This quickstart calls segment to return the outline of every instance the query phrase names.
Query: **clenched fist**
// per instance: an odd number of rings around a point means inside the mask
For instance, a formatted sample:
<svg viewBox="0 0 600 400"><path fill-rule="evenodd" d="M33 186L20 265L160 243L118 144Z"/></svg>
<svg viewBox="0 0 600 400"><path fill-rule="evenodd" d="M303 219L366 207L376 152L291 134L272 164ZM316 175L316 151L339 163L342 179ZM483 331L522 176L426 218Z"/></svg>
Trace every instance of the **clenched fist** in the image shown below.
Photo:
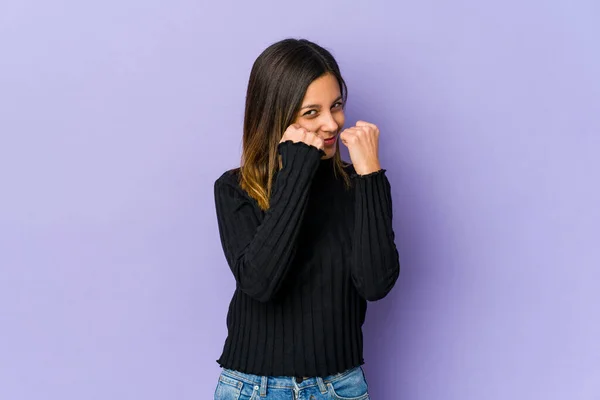
<svg viewBox="0 0 600 400"><path fill-rule="evenodd" d="M286 141L291 140L294 142L302 142L315 147L321 150L324 150L324 141L313 132L308 131L307 129L303 128L298 124L293 124L288 127L284 133L280 143Z"/></svg>
<svg viewBox="0 0 600 400"><path fill-rule="evenodd" d="M380 170L381 168L378 157L378 148L380 131L376 125L363 121L358 121L355 126L344 130L340 135L341 142L348 147L349 153L356 172L360 175L366 175Z"/></svg>

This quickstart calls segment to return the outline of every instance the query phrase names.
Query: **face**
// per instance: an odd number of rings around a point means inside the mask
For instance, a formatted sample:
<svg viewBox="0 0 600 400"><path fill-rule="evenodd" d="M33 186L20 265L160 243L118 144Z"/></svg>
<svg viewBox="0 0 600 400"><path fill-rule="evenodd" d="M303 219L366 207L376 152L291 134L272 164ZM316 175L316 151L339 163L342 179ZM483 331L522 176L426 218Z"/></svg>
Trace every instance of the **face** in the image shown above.
<svg viewBox="0 0 600 400"><path fill-rule="evenodd" d="M328 73L311 82L308 88L302 103L300 111L295 122L299 124L304 128L315 133L325 141L325 155L323 159L332 158L336 152L338 136L341 131L345 121L340 87L336 78L332 74Z"/></svg>

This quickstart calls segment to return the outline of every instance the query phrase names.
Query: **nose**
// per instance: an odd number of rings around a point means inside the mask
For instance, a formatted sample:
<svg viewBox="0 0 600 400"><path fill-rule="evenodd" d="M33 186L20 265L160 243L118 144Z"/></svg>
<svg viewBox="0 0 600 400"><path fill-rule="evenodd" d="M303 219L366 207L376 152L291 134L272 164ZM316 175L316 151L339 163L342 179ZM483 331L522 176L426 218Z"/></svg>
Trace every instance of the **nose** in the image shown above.
<svg viewBox="0 0 600 400"><path fill-rule="evenodd" d="M327 113L323 115L323 119L321 128L323 131L330 132L335 132L339 129L339 125L338 124L333 117L332 113Z"/></svg>

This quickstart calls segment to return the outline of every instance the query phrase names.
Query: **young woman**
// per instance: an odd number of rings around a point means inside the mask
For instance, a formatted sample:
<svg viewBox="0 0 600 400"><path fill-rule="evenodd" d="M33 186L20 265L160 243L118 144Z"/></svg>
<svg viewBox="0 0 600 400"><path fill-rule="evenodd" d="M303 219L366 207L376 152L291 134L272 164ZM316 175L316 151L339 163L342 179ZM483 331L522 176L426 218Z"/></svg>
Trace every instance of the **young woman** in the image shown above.
<svg viewBox="0 0 600 400"><path fill-rule="evenodd" d="M246 100L241 167L224 173L215 183L215 200L220 237L226 258L237 284L227 315L228 336L218 362L222 368L215 394L216 400L369 399L363 369L362 329L368 301L380 300L392 289L399 275L399 260L392 227L392 203L389 183L378 159L379 130L374 124L362 121L344 130L347 89L337 63L327 50L307 40L286 39L269 46L255 61L250 76ZM338 152L340 140L348 149L352 164L343 163Z"/></svg>

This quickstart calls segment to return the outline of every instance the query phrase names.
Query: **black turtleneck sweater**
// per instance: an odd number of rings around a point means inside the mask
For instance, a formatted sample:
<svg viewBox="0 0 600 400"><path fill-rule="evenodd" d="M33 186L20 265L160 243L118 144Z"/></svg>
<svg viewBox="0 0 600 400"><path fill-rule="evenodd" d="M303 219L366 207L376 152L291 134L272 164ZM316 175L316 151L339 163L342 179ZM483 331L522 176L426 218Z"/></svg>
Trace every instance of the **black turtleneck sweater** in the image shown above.
<svg viewBox="0 0 600 400"><path fill-rule="evenodd" d="M221 240L226 259L236 281L236 286L227 316L228 334L221 357L217 361L222 367L256 375L323 377L364 364L362 330L368 301L382 299L393 287L399 274L399 259L394 240L390 186L383 170L361 176L349 165L345 168L351 178L351 187L347 188L343 179L334 173L333 159L321 160L324 152L310 145L288 141L280 144L278 150L282 157L282 169L275 174L269 209L265 212L239 185L239 169L226 172L215 183L216 210Z"/></svg>

